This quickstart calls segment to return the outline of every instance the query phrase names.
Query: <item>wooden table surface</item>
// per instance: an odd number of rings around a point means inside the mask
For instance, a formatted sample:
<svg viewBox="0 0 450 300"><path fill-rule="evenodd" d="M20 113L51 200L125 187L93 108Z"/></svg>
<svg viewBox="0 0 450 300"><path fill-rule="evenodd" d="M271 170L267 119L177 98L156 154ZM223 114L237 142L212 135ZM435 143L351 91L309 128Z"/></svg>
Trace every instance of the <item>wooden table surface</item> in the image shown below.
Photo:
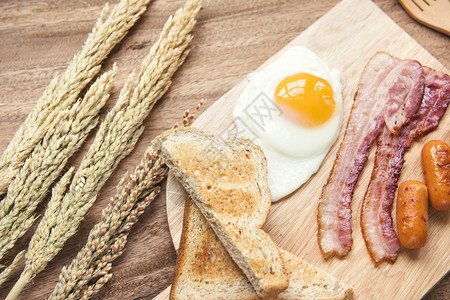
<svg viewBox="0 0 450 300"><path fill-rule="evenodd" d="M180 120L185 109L193 109L201 99L207 99L206 108L256 68L333 7L340 1L300 0L220 1L204 0L188 59L174 77L172 87L155 107L145 123L145 130L134 151L120 163L116 171L101 191L96 202L86 217L79 230L67 243L50 265L23 290L20 299L41 299L49 295L55 285L62 266L70 262L85 243L90 228L98 222L100 213L115 192L115 187L124 173L133 170L154 137ZM1 0L0 6L0 105L0 152L1 154L54 75L63 72L74 54L78 52L100 13L106 0L61 1L51 0ZM176 256L169 232L166 216L165 189L145 212L130 234L126 252L114 262L112 280L93 298L100 299L151 299L171 283ZM133 69L138 69L142 60L156 40L163 25L170 15L183 4L184 0L154 0L140 20L104 63L105 69L109 69L114 61L118 63L119 71L113 87L112 97L103 112L102 117L112 107L125 80ZM450 38L413 21L395 0L374 0L378 6L445 66L450 69ZM448 275L424 297L430 299L447 299L450 292L450 276ZM19 250L26 248L33 230L29 231L17 244L5 262L9 262ZM3 299L19 276L21 267L17 267L10 280L0 288L0 298ZM93 139L92 133L87 142L69 163L77 166ZM43 214L46 205L40 205L38 213ZM114 0L109 2L113 6L118 0Z"/></svg>

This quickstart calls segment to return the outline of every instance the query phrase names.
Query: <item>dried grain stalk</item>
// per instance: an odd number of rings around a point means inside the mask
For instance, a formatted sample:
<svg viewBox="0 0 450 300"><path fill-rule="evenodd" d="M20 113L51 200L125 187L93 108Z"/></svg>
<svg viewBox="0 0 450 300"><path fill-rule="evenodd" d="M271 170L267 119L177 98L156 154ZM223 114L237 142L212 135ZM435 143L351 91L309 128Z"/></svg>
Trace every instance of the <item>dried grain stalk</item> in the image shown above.
<svg viewBox="0 0 450 300"><path fill-rule="evenodd" d="M59 114L62 110L70 108L77 100L79 94L101 69L100 64L127 33L145 10L150 0L123 0L116 5L107 19L103 21L103 17L107 10L107 5L84 44L80 52L75 55L64 73L54 78L48 86L34 108L27 117L0 158L0 197L5 193L10 182L16 175L37 144L42 140L48 130L58 124Z"/></svg>
<svg viewBox="0 0 450 300"><path fill-rule="evenodd" d="M26 233L35 220L34 212L37 206L45 197L51 185L60 175L69 158L77 151L90 132L98 122L98 113L108 100L111 87L117 69L115 65L112 70L99 77L89 89L82 100L77 101L71 107L61 111L58 126L51 126L42 141L37 145L16 176L9 186L6 197L0 203L0 260L12 248L17 240ZM1 274L0 284L6 279L11 269L7 268Z"/></svg>
<svg viewBox="0 0 450 300"><path fill-rule="evenodd" d="M112 173L120 160L131 152L143 130L143 122L155 104L169 88L172 76L185 59L188 53L187 47L192 39L191 31L195 24L195 18L200 8L200 0L189 0L183 9L176 12L173 18L169 18L157 42L151 49L149 54L143 61L141 70L138 76L131 74L119 96L118 102L108 114L100 127L93 144L88 151L74 177L67 193L61 197L52 195L47 210L30 242L26 256L26 265L18 281L6 299L15 299L25 285L29 281L42 271L53 258L62 248L66 240L76 232L80 223L95 200L100 189Z"/></svg>
<svg viewBox="0 0 450 300"><path fill-rule="evenodd" d="M128 232L148 205L153 201L160 190L156 185L164 178L167 170L151 147L147 150L144 158L131 176L125 175L128 181L110 201L109 205L102 211L101 222L94 226L89 235L86 245L78 254L72 263L68 266L63 268L60 277L60 281L49 299L78 299L90 296L101 288L111 277L110 271L112 261L122 254L127 240Z"/></svg>
<svg viewBox="0 0 450 300"><path fill-rule="evenodd" d="M91 230L85 245L70 264L62 268L58 282L49 298L53 300L88 298L97 292L111 277L112 262L124 252L128 235L133 225L137 222L139 217L155 198L160 190L159 184L166 176L168 169L163 163L157 152L151 146L147 149L144 157L131 176L124 175L118 187L117 194L111 198L107 207L102 211L101 220ZM183 117L183 126L189 126L195 117L187 111ZM197 107L198 111L203 104L202 100Z"/></svg>

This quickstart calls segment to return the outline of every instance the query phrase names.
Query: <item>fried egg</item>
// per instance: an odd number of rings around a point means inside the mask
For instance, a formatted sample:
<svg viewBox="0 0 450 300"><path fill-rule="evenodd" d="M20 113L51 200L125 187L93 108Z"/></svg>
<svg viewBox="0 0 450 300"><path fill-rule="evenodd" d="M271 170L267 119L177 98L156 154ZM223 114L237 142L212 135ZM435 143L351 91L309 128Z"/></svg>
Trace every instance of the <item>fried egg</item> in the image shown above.
<svg viewBox="0 0 450 300"><path fill-rule="evenodd" d="M273 202L277 201L296 190L312 176L319 168L323 160L339 134L343 116L342 93L342 86L340 82L340 72L335 69L331 70L326 63L310 50L299 46L294 46L285 51L281 56L260 71L248 75L248 84L238 98L233 111L233 117L238 137L248 138L261 147L268 161L268 180Z"/></svg>

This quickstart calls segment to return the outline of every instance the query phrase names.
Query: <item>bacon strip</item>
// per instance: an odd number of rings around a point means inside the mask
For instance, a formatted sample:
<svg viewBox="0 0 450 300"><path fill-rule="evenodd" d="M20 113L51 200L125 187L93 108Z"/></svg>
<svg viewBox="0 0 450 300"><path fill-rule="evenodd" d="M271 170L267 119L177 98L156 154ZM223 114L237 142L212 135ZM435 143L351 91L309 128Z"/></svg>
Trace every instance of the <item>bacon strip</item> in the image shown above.
<svg viewBox="0 0 450 300"><path fill-rule="evenodd" d="M359 86L355 96L350 118L347 124L346 131L331 172L327 182L323 188L318 209L318 240L322 254L326 257L334 254L341 258L346 256L350 250L352 245L351 228L351 201L354 187L366 161L371 146L385 124L385 119L391 126L392 130L397 130L410 120L419 107L423 94L424 79L422 66L416 61L403 61L384 53L377 53L369 62L363 72ZM392 96L401 86L420 93L402 93L403 97Z"/></svg>
<svg viewBox="0 0 450 300"><path fill-rule="evenodd" d="M364 198L361 213L361 227L363 236L370 255L376 264L384 260L392 262L396 260L400 245L393 227L393 222L391 214L398 179L400 175L404 160L404 154L414 140L424 135L438 126L440 120L445 112L450 100L450 76L439 73L424 66L425 80L425 91L421 106L414 119L406 126L402 130L399 136L392 135L386 127L377 139L377 149L374 166L370 182Z"/></svg>
<svg viewBox="0 0 450 300"><path fill-rule="evenodd" d="M384 117L385 123L390 132L394 134L398 134L404 125L408 123L412 119L419 108L424 92L424 74L422 65L416 61L406 60L401 60L394 70L389 73L388 78L384 81L391 83L387 95L387 97L384 108ZM383 86L379 89L384 90Z"/></svg>

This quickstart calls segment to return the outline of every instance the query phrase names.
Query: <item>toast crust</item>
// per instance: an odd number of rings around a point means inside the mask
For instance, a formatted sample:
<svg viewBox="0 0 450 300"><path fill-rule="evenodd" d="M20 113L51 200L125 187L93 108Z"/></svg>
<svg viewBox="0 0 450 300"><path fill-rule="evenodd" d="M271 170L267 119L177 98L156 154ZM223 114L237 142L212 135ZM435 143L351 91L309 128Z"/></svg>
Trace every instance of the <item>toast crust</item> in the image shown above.
<svg viewBox="0 0 450 300"><path fill-rule="evenodd" d="M170 294L169 299L178 299L177 294L180 294L180 291L173 287L177 287L182 286L181 278L182 274L182 271L189 267L187 265L188 260L187 256L188 250L188 240L190 236L189 231L193 229L189 228L192 222L187 220L191 220L191 209L190 205L185 205L183 217L182 234L181 233L180 245L178 250L176 264L175 269L175 273ZM186 201L186 203L191 200L189 198Z"/></svg>

